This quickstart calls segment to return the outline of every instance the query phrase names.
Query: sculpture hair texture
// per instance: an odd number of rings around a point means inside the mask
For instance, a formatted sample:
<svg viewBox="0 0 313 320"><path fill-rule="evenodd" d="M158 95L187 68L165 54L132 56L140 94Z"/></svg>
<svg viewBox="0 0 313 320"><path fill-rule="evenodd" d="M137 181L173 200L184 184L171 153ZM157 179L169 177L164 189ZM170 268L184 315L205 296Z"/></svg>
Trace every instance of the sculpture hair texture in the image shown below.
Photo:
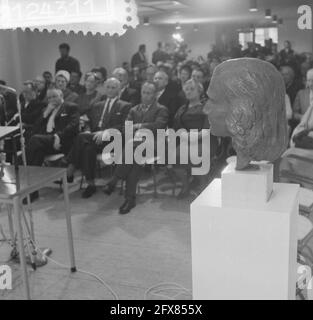
<svg viewBox="0 0 313 320"><path fill-rule="evenodd" d="M256 59L244 58L226 61L216 68L213 76L219 81L218 85L222 88L224 96L224 102L230 106L230 109L225 120L228 129L232 137L235 150L242 155L249 162L252 160L259 161L263 160L274 161L279 158L286 149L288 144L287 123L285 101L285 95L286 93L283 78L273 65L267 62Z"/></svg>

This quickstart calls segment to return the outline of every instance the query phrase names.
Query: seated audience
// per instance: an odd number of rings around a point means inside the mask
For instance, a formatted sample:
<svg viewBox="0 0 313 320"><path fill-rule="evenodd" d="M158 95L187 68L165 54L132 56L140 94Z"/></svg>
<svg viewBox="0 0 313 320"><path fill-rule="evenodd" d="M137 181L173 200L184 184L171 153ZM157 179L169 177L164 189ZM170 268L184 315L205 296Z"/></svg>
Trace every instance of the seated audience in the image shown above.
<svg viewBox="0 0 313 320"><path fill-rule="evenodd" d="M201 99L202 102L205 102L207 99L208 98L206 93L208 88L209 84L206 80L205 74L203 70L201 69L197 69L192 72L192 76L191 76L194 81L198 82L202 85L204 90L203 91Z"/></svg>
<svg viewBox="0 0 313 320"><path fill-rule="evenodd" d="M120 81L121 87L121 89L119 99L123 101L128 102L133 106L137 105L140 101L140 96L139 92L135 89L130 87L129 82L129 78L128 74L126 70L122 68L117 68L113 71L112 76L115 78Z"/></svg>
<svg viewBox="0 0 313 320"><path fill-rule="evenodd" d="M33 135L29 144L28 145L28 164L40 166L43 162L45 156L49 154L59 153L63 153L67 154L71 147L74 139L78 132L79 120L79 115L77 105L73 103L65 102L63 98L63 94L61 90L56 88L52 88L47 91L48 105L41 113L33 128Z"/></svg>
<svg viewBox="0 0 313 320"><path fill-rule="evenodd" d="M297 80L295 74L295 72L292 67L284 65L280 69L280 71L283 77L285 83L286 89L286 91L290 99L292 105L293 105L297 94L299 90L303 88L301 81Z"/></svg>
<svg viewBox="0 0 313 320"><path fill-rule="evenodd" d="M196 136L191 135L190 130L198 130L198 132L204 129L209 129L208 117L203 112L204 105L201 101L201 97L203 93L203 88L200 82L192 80L188 80L183 87L187 101L187 102L184 106L180 107L175 116L173 125L173 129L177 131L180 129L186 129L189 133L181 136L180 144L189 144L187 143L201 145L202 135ZM190 179L192 165L189 160L189 163L184 165L175 165L174 170L176 175L182 183L182 189L177 198L182 199L188 196L190 191L190 184L189 177ZM179 159L180 153L180 145L178 145L176 151L176 157L178 157L176 163L180 163ZM206 135L210 135L208 131Z"/></svg>
<svg viewBox="0 0 313 320"><path fill-rule="evenodd" d="M34 81L34 83L37 89L37 100L41 101L42 102L47 102L46 95L48 86L47 85L45 78L42 76L37 76Z"/></svg>
<svg viewBox="0 0 313 320"><path fill-rule="evenodd" d="M42 112L38 120L34 125L33 130L33 135L30 139L26 147L27 164L33 166L42 166L45 156L60 153L68 154L73 144L75 138L78 133L79 125L79 114L77 105L73 103L65 102L63 98L63 93L60 89L52 88L47 90L48 105ZM34 193L32 197L34 199L38 197L38 193Z"/></svg>
<svg viewBox="0 0 313 320"><path fill-rule="evenodd" d="M180 85L180 89L184 89L183 88L186 82L190 79L192 74L192 70L190 66L188 65L181 65L183 66L179 69L179 73L178 76Z"/></svg>
<svg viewBox="0 0 313 320"><path fill-rule="evenodd" d="M72 71L70 75L70 81L68 85L68 87L71 91L76 93L79 95L85 93L85 87L82 85L80 83L82 75L83 74L79 71Z"/></svg>
<svg viewBox="0 0 313 320"><path fill-rule="evenodd" d="M57 72L55 76L55 86L56 88L61 90L63 94L63 98L65 102L70 102L77 103L78 99L78 94L72 91L67 87L70 80L70 75L67 71L63 70L61 70Z"/></svg>
<svg viewBox="0 0 313 320"><path fill-rule="evenodd" d="M119 96L121 84L116 78L111 78L106 81L106 86L107 98L103 101L97 103L90 107L86 114L89 120L89 128L86 132L80 133L76 139L72 148L67 158L68 168L68 178L70 182L73 180L75 170L81 169L83 174L86 178L87 186L82 195L83 198L89 198L96 192L95 179L95 171L97 154L102 152L103 148L110 142L105 139L109 136L110 129L117 129L122 131L127 115L131 107L129 103L120 100Z"/></svg>
<svg viewBox="0 0 313 320"><path fill-rule="evenodd" d="M154 81L157 86L157 95L156 93L157 102L168 109L169 114L169 118L168 125L171 127L174 116L177 111L177 110L182 103L179 101L178 92L171 90L171 88L169 82L169 78L168 74L163 71L159 71L155 74Z"/></svg>
<svg viewBox="0 0 313 320"><path fill-rule="evenodd" d="M140 139L140 129L151 129L155 135L158 129L165 129L168 121L168 109L157 102L157 86L153 83L145 82L142 87L141 94L142 100L140 104L132 108L128 114L127 121L132 121L135 130L134 147L142 143L142 139L139 143L136 139ZM125 201L119 210L120 214L128 214L136 205L136 196L137 184L140 178L142 167L142 165L134 162L134 164L117 164L113 179L105 186L104 191L109 196L115 189L117 182L121 179L126 180L126 186ZM125 159L125 155L123 155L123 159Z"/></svg>
<svg viewBox="0 0 313 320"><path fill-rule="evenodd" d="M138 67L134 67L132 70L131 74L130 87L140 91L143 80L142 77L141 69Z"/></svg>
<svg viewBox="0 0 313 320"><path fill-rule="evenodd" d="M98 67L94 68L90 71L96 74L97 86L97 92L98 92L100 96L105 96L106 92L105 91L105 82L107 79L107 71L105 67Z"/></svg>
<svg viewBox="0 0 313 320"><path fill-rule="evenodd" d="M154 78L155 75L157 71L157 67L153 65L149 65L145 71L145 75L144 80L148 82L153 82Z"/></svg>
<svg viewBox="0 0 313 320"><path fill-rule="evenodd" d="M21 103L21 114L23 126L25 130L25 138L27 143L32 134L32 130L35 123L36 123L45 107L46 107L46 103L39 100L37 96L37 89L33 81L29 81L24 82L21 94L23 96L23 100ZM16 113L13 118L11 125L18 125L19 121L19 115L20 114Z"/></svg>
<svg viewBox="0 0 313 320"><path fill-rule="evenodd" d="M51 72L50 71L46 71L42 73L44 74L42 75L45 81L46 87L47 89L51 87L52 85L53 87L53 77Z"/></svg>
<svg viewBox="0 0 313 320"><path fill-rule="evenodd" d="M313 69L311 69L307 72L306 81L307 85L306 89L300 90L297 95L295 100L293 109L294 113L294 118L299 121L300 121L302 117L305 113L309 107L313 105Z"/></svg>
<svg viewBox="0 0 313 320"><path fill-rule="evenodd" d="M90 72L86 74L85 79L85 92L79 95L77 102L80 115L84 115L90 108L92 104L98 102L101 98L97 90L98 85L97 81L97 77L95 73Z"/></svg>

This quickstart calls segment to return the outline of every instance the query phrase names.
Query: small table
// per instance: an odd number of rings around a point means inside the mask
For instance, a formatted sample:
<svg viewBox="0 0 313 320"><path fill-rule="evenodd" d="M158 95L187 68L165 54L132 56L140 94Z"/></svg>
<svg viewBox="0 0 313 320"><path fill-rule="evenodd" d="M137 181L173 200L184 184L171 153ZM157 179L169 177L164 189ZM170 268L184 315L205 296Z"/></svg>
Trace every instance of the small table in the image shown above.
<svg viewBox="0 0 313 320"><path fill-rule="evenodd" d="M64 196L66 224L67 224L68 239L71 267L71 272L76 272L73 241L69 199L67 179L66 169L60 168L32 167L33 166L24 167L20 166L18 169L18 177L16 177L15 166L4 167L3 176L0 180L0 203L11 204L13 207L14 221L17 229L18 239L18 247L22 274L26 298L30 300L30 291L26 263L21 215L22 200L28 196L33 192L41 189L56 180L62 179Z"/></svg>

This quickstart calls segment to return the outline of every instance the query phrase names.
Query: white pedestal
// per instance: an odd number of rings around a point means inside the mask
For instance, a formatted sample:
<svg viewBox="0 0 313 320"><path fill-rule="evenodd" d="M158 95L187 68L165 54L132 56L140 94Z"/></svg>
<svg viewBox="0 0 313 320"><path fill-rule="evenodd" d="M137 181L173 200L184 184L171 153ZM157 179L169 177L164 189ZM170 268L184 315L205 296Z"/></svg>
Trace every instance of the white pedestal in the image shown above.
<svg viewBox="0 0 313 320"><path fill-rule="evenodd" d="M240 190L234 190L233 195L227 190L223 195L221 180L216 178L191 205L192 264L193 284L193 299L246 299L250 300L259 299L295 299L297 267L297 220L299 204L299 186L290 184L273 184L270 200L262 202L257 196L254 206L248 197L246 208L242 205L243 197L238 201ZM232 180L226 177L226 184L231 183L238 189L244 179L241 175L236 182L236 173L229 173L233 176ZM261 199L267 189L263 186L253 186L253 190L262 190ZM251 179L251 173L247 173L247 179ZM253 179L264 179L254 175ZM252 198L253 194L245 188ZM234 206L230 205L233 198ZM267 169L263 174L267 175ZM227 193L231 198L227 199ZM223 180L224 189L225 180Z"/></svg>
<svg viewBox="0 0 313 320"><path fill-rule="evenodd" d="M269 200L273 190L273 164L258 164L259 170L235 171L236 163L232 161L222 173L222 207L228 206L245 207L250 204L254 207L259 204L263 204Z"/></svg>

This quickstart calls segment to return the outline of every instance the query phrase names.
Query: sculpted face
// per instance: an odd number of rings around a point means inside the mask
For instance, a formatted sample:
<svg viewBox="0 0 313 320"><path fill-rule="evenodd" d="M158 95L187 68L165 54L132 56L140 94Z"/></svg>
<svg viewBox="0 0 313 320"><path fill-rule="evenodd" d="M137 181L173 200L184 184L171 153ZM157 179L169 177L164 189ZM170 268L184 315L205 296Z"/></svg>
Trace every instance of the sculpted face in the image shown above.
<svg viewBox="0 0 313 320"><path fill-rule="evenodd" d="M208 100L204 108L204 112L208 115L211 127L211 133L216 136L223 137L231 136L227 128L225 120L228 112L230 108L229 104L224 97L222 88L217 83L216 79L212 79L210 85L207 92Z"/></svg>
<svg viewBox="0 0 313 320"><path fill-rule="evenodd" d="M240 59L229 60L217 66L214 72L207 92L209 99L204 109L207 114L211 127L211 134L224 137L228 136L232 137L233 146L237 154L237 170L242 170L248 168L251 161L261 161L263 160L272 162L278 159L286 149L288 142L286 110L285 105L285 87L283 79L281 75L274 66L267 62L257 59L244 58Z"/></svg>

